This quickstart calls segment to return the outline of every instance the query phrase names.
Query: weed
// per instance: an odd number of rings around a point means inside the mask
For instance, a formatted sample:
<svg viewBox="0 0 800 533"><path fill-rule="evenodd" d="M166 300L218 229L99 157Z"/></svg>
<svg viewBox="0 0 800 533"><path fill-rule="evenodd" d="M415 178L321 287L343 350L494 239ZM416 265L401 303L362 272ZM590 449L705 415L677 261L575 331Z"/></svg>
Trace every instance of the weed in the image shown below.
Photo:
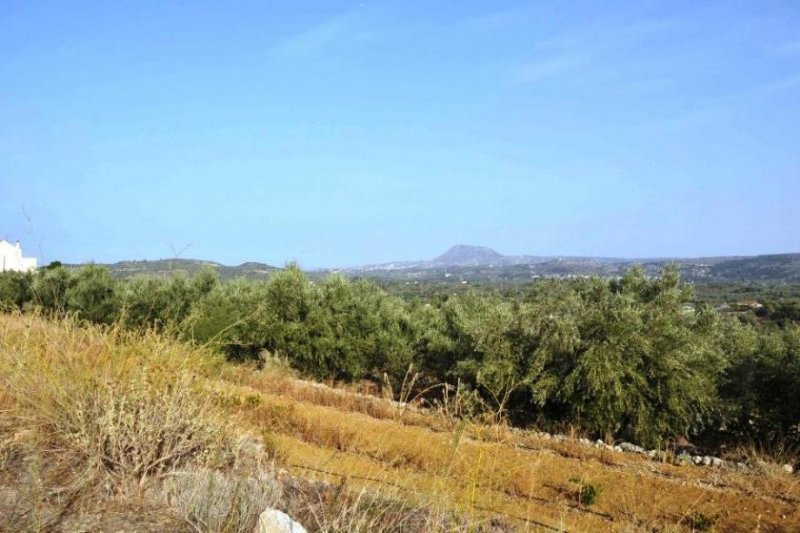
<svg viewBox="0 0 800 533"><path fill-rule="evenodd" d="M0 360L0 378L17 432L30 431L44 451L53 450L81 455L87 463L98 465L121 488L133 482L142 487L148 479L190 464L227 464L235 459L237 444L226 421L216 413L203 389L200 375L214 358L207 353L197 353L153 334L125 334L97 327L79 328L67 322L55 327L45 322L24 318L23 328L6 328L4 337L7 343L15 343L16 349L5 349Z"/></svg>
<svg viewBox="0 0 800 533"><path fill-rule="evenodd" d="M165 481L162 491L162 497L167 504L178 512L179 516L198 531L223 531L236 533L252 531L260 513L266 508L272 507L279 501L281 494L280 485L268 474L262 471L252 477L242 478L203 468L172 473Z"/></svg>
<svg viewBox="0 0 800 533"><path fill-rule="evenodd" d="M578 486L576 493L578 502L582 505L588 507L596 503L602 492L602 488L598 485L586 482L578 478L571 478L570 481L577 484Z"/></svg>
<svg viewBox="0 0 800 533"><path fill-rule="evenodd" d="M581 504L588 507L596 503L602 491L601 487L591 484L585 484L580 487L579 493L579 500Z"/></svg>
<svg viewBox="0 0 800 533"><path fill-rule="evenodd" d="M710 516L696 510L689 518L689 524L693 531L704 532L715 530L718 520L718 516Z"/></svg>

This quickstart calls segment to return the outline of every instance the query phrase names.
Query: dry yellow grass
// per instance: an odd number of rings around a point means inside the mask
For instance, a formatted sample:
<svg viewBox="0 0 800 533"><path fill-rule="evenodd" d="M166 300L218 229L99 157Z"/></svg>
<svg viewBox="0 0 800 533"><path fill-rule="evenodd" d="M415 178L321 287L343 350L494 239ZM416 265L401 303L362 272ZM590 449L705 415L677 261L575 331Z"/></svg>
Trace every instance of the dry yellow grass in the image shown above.
<svg viewBox="0 0 800 533"><path fill-rule="evenodd" d="M416 498L429 499L484 516L493 510L514 518L520 527L537 529L537 523L581 531L661 528L681 530L680 521L694 511L718 517L723 531L751 531L758 526L789 530L800 524L798 481L788 476L768 479L759 476L732 472L661 464L626 454L614 454L614 464L609 466L606 452L570 443L557 444L510 436L507 442L483 442L467 436L457 442L452 434L435 433L426 428L400 425L392 421L372 419L365 415L299 402L265 393L259 406L243 409L239 416L243 424L268 425L281 436L277 441L287 463L299 474L316 475L325 480L347 477L351 483L400 486ZM604 488L600 502L589 510L577 504L573 479L579 478Z"/></svg>
<svg viewBox="0 0 800 533"><path fill-rule="evenodd" d="M697 513L716 518L718 531L800 531L800 484L797 476L748 473L661 464L642 457L586 447L571 441L557 443L499 426L461 423L430 413L404 408L390 402L308 383L277 370L259 372L250 367L227 365L208 350L189 347L155 335L137 335L11 315L0 317L0 450L0 470L13 463L13 455L27 442L40 453L45 483L80 486L90 497L100 468L112 482L142 485L178 467L226 468L242 458L236 440L257 435L293 478L325 481L351 495L318 499L340 502L321 507L295 506L311 530L392 530L408 530L410 517L416 517L414 529L441 530L502 527L502 522L522 531L557 530L580 531L690 531L690 517ZM147 443L162 442L167 435L159 425L174 425L189 415L200 426L189 428L201 438L187 442L170 434L172 451L166 460L153 464ZM603 489L597 503L587 508L577 501L579 483L590 483ZM82 446L88 451L66 463L53 460L52 450L76 450ZM131 422L125 401L136 402L138 418ZM73 472L76 464L90 471L85 480ZM141 449L132 455L125 439L134 440ZM404 508L427 509L424 520ZM445 518L449 515L466 517L466 522ZM504 521L494 524L490 520L498 514ZM164 401L174 410L158 409ZM72 469L67 477L59 468Z"/></svg>
<svg viewBox="0 0 800 533"><path fill-rule="evenodd" d="M556 443L501 427L467 425L460 429L433 414L398 409L387 401L376 407L378 400L328 389L272 373L257 373L240 368L227 374L225 389L232 395L251 399L236 406L241 424L270 429L277 435L276 443L293 472L332 481L344 478L354 485L398 487L416 501L433 501L483 518L499 511L524 530L538 530L550 526L574 531L691 530L690 518L695 512L716 518L719 531L800 531L800 482L796 476L782 475L767 476L724 469L714 469L658 463L642 457L583 446L573 441ZM575 478L604 488L598 503L587 509L577 503Z"/></svg>
<svg viewBox="0 0 800 533"><path fill-rule="evenodd" d="M0 493L0 529L21 530L92 529L120 508L124 510L113 522L120 528L150 528L155 522L171 529L185 525L180 516L147 495L167 477L183 470L204 467L229 471L254 454L245 453L247 441L242 432L236 431L204 390L204 376L215 373L222 360L151 333L133 334L64 322L52 323L34 317L0 316L0 409L3 417L0 426ZM251 530L255 515L251 513L230 530ZM130 508L147 509L145 520Z"/></svg>

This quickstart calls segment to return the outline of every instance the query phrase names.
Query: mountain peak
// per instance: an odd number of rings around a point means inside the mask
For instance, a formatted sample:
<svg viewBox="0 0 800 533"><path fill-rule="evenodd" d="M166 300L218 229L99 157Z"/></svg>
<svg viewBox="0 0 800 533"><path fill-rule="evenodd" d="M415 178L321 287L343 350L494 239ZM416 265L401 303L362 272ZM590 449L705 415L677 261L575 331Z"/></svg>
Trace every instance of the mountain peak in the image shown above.
<svg viewBox="0 0 800 533"><path fill-rule="evenodd" d="M499 264L505 262L505 257L489 247L458 244L452 247L443 254L435 258L431 263L444 266L461 266L482 265L495 263Z"/></svg>

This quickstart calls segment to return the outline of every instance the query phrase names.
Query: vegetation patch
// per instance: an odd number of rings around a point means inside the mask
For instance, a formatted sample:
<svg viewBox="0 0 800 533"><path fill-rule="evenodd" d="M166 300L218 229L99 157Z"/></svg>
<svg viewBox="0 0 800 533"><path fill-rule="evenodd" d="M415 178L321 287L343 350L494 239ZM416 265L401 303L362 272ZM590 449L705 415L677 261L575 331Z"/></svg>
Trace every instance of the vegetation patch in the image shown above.
<svg viewBox="0 0 800 533"><path fill-rule="evenodd" d="M131 530L248 529L260 507L273 500L313 532L353 528L392 532L407 526L423 531L535 529L606 530L616 525L668 529L687 526L693 512L716 518L719 528L780 528L800 520L796 479L779 467L767 475L726 467L709 471L580 443L580 425L567 437L522 431L508 424L528 385L500 379L501 373L474 368L484 386L456 376L454 385L433 383L417 365L393 386L405 403L302 380L302 373L266 358L230 365L213 343L175 339L186 334L166 327L132 328L123 322L96 324L74 318L52 319L29 312L0 315L0 515L3 529ZM502 348L503 338L480 328L477 319L458 331L474 333L460 340L484 338ZM408 383L440 392L415 407ZM479 300L456 312L481 314L488 309ZM491 383L514 385L510 395L498 391ZM592 480L572 488L567 479ZM791 460L789 444L781 457Z"/></svg>

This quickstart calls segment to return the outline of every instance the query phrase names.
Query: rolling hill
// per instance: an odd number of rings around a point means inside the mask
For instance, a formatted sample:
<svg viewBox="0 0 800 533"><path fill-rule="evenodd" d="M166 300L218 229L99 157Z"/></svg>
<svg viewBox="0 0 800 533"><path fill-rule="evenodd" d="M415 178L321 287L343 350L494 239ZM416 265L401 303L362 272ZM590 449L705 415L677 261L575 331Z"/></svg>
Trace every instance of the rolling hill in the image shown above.
<svg viewBox="0 0 800 533"><path fill-rule="evenodd" d="M608 277L618 276L634 265L640 264L652 275L656 275L661 268L670 263L678 264L685 280L696 283L800 283L800 254L779 254L744 257L740 256L692 258L632 258L582 257L548 257L527 255L515 256L503 255L490 248L478 246L456 245L441 255L429 261L399 262L334 270L353 277L370 277L382 279L424 281L440 280L463 281L524 282L543 277L578 277L594 275Z"/></svg>
<svg viewBox="0 0 800 533"><path fill-rule="evenodd" d="M211 261L192 259L173 258L175 259L143 260L128 260L100 265L109 269L114 277L121 279L142 275L146 275L164 277L180 271L191 276L204 268L211 268L217 271L223 281L241 277L249 279L264 279L279 268L258 262L246 262L237 266L230 266ZM76 268L81 265L66 265L69 267Z"/></svg>
<svg viewBox="0 0 800 533"><path fill-rule="evenodd" d="M457 245L431 260L403 261L335 269L316 269L309 272L315 277L335 273L347 276L402 281L431 281L524 283L535 279L549 277L620 276L633 265L641 264L650 275L656 275L661 268L670 263L678 264L685 280L694 283L800 283L800 253L747 256L689 258L652 258L550 257L527 255L504 255L490 248L481 246ZM264 279L280 268L259 262L247 262L235 267L207 260L175 258L154 260L122 261L105 265L116 278L127 278L139 275L165 276L175 272L184 272L191 275L206 266L217 270L222 280L244 277L250 279Z"/></svg>

